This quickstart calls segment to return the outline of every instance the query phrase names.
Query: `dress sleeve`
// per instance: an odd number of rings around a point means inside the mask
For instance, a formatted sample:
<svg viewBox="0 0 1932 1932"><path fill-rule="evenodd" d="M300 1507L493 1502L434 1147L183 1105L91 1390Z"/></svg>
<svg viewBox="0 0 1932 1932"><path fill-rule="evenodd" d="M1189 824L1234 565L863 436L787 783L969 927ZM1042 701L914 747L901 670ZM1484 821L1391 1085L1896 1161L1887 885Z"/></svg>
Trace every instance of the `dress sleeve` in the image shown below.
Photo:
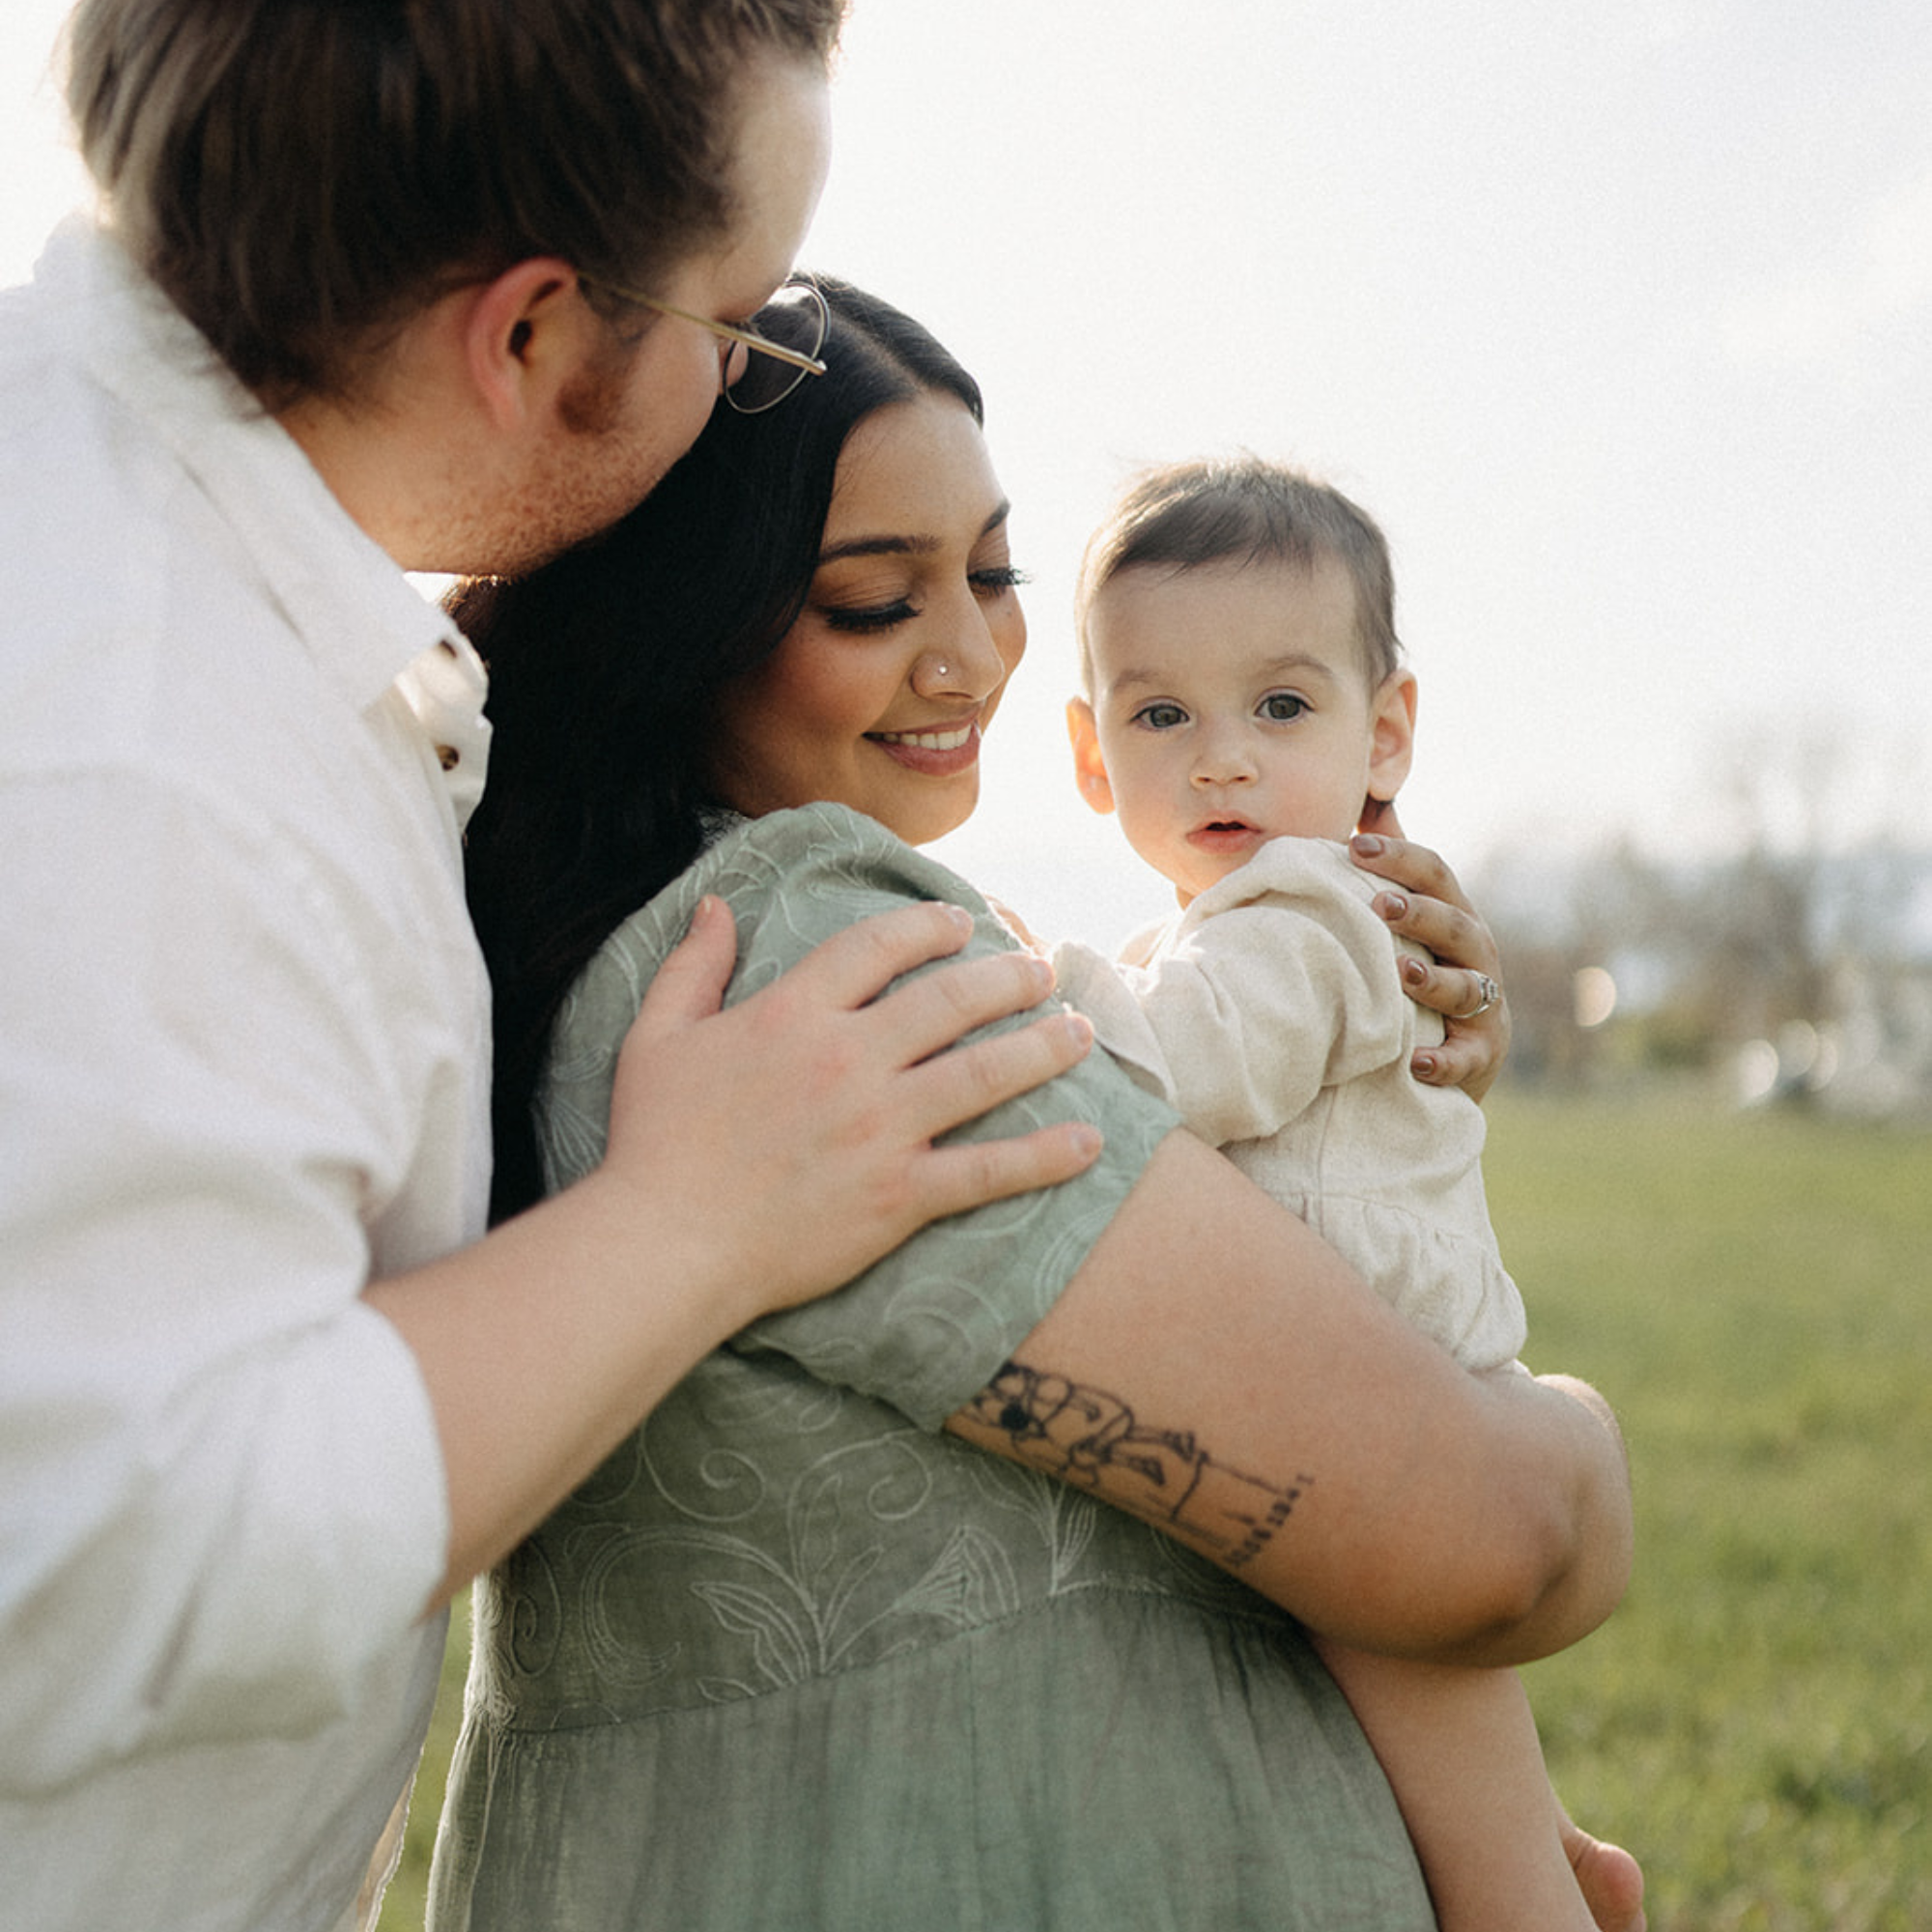
<svg viewBox="0 0 1932 1932"><path fill-rule="evenodd" d="M1406 1056L1408 1021L1388 929L1313 840L1283 839L1201 897L1143 965L1112 961L1077 942L1063 942L1053 955L1064 997L1094 1021L1098 1039L1148 1091L1169 1101L1197 1134L1217 1146L1272 1135L1308 1109L1321 1092Z"/></svg>
<svg viewBox="0 0 1932 1932"><path fill-rule="evenodd" d="M821 1378L891 1403L922 1427L935 1429L986 1386L1013 1348L1051 1308L1176 1120L1169 1107L1142 1093L1102 1053L1043 1087L995 1109L949 1137L975 1140L1013 1136L1074 1118L1098 1124L1106 1145L1093 1169L1059 1186L994 1203L933 1224L833 1295L760 1320L733 1342L738 1350L781 1351ZM844 807L817 805L751 821L714 845L696 866L615 932L572 991L558 1018L548 1073L539 1094L539 1125L549 1184L555 1189L590 1171L602 1154L617 1052L652 977L707 892L724 897L738 922L739 963L725 1000L732 1004L764 986L821 941L863 918L914 900L949 899L975 914L975 930L963 956L1012 949L1017 942L966 882ZM1025 1024L1027 1014L980 1032Z"/></svg>

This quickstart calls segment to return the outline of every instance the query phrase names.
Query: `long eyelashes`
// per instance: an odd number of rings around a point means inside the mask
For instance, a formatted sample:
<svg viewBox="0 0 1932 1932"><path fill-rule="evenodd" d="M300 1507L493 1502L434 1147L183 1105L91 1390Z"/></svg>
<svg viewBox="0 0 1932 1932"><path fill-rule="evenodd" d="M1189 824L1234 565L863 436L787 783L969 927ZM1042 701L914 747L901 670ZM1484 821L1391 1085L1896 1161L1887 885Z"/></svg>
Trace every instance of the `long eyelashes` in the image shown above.
<svg viewBox="0 0 1932 1932"><path fill-rule="evenodd" d="M919 614L918 608L903 599L889 605L860 608L821 607L821 614L828 627L836 631L860 635L882 632L912 619Z"/></svg>
<svg viewBox="0 0 1932 1932"><path fill-rule="evenodd" d="M861 607L819 606L819 613L829 629L851 635L866 635L885 632L919 616L923 608L902 597L888 604ZM1031 581L1026 573L1015 567L1001 565L971 571L967 580L976 596L990 598L1000 596Z"/></svg>

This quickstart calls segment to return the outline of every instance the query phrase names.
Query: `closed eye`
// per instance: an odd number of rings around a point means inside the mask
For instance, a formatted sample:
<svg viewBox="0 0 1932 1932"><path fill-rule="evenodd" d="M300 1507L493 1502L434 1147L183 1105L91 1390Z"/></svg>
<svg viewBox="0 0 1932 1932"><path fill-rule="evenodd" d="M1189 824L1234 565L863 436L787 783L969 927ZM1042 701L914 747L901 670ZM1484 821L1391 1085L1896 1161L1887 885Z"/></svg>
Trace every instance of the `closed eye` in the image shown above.
<svg viewBox="0 0 1932 1932"><path fill-rule="evenodd" d="M990 597L1002 595L1031 582L1028 574L1012 566L990 566L970 572L968 580L976 594Z"/></svg>
<svg viewBox="0 0 1932 1932"><path fill-rule="evenodd" d="M881 633L916 618L920 610L908 600L900 599L889 604L867 607L820 606L819 614L829 629L849 634L864 635Z"/></svg>

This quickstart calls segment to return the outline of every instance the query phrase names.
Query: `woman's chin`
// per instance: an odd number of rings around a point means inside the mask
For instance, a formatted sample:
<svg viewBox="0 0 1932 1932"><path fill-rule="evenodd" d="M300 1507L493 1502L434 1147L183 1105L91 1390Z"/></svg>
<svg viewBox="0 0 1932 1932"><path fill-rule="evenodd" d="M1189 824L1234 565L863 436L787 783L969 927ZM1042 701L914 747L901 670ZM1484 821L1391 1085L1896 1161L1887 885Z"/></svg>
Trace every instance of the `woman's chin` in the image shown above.
<svg viewBox="0 0 1932 1932"><path fill-rule="evenodd" d="M940 807L937 802L930 802L923 810L912 810L881 819L887 830L909 845L922 846L934 842L959 829L969 821L977 804L977 788L974 796L955 806Z"/></svg>

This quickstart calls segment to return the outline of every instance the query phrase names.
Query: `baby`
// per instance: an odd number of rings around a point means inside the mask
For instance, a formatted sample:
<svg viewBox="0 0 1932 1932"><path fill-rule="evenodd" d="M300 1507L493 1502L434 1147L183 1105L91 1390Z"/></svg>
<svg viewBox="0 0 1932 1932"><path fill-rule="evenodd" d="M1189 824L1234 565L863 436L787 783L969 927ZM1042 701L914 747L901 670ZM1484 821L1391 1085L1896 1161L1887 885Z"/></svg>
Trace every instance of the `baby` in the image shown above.
<svg viewBox="0 0 1932 1932"><path fill-rule="evenodd" d="M1246 461L1167 467L1134 484L1089 544L1077 597L1083 694L1067 705L1078 787L1095 811L1116 812L1134 850L1175 885L1180 912L1130 943L1118 962L1067 942L1054 952L1063 996L1093 1018L1102 1044L1262 1186L1322 1234L1404 1316L1472 1370L1519 1374L1524 1312L1490 1228L1479 1164L1485 1123L1469 1096L1411 1077L1411 1051L1441 1040L1441 1019L1404 997L1391 963L1392 933L1369 904L1378 887L1349 861L1343 845L1375 804L1392 802L1411 765L1417 684L1400 662L1388 548L1374 522L1336 491L1273 466ZM1514 1672L1441 1667L1370 1656L1322 1642L1322 1654L1380 1756L1418 1850L1444 1932L1545 1932L1627 1922L1625 1854L1591 1844L1591 1871L1573 1872L1525 1695Z"/></svg>

